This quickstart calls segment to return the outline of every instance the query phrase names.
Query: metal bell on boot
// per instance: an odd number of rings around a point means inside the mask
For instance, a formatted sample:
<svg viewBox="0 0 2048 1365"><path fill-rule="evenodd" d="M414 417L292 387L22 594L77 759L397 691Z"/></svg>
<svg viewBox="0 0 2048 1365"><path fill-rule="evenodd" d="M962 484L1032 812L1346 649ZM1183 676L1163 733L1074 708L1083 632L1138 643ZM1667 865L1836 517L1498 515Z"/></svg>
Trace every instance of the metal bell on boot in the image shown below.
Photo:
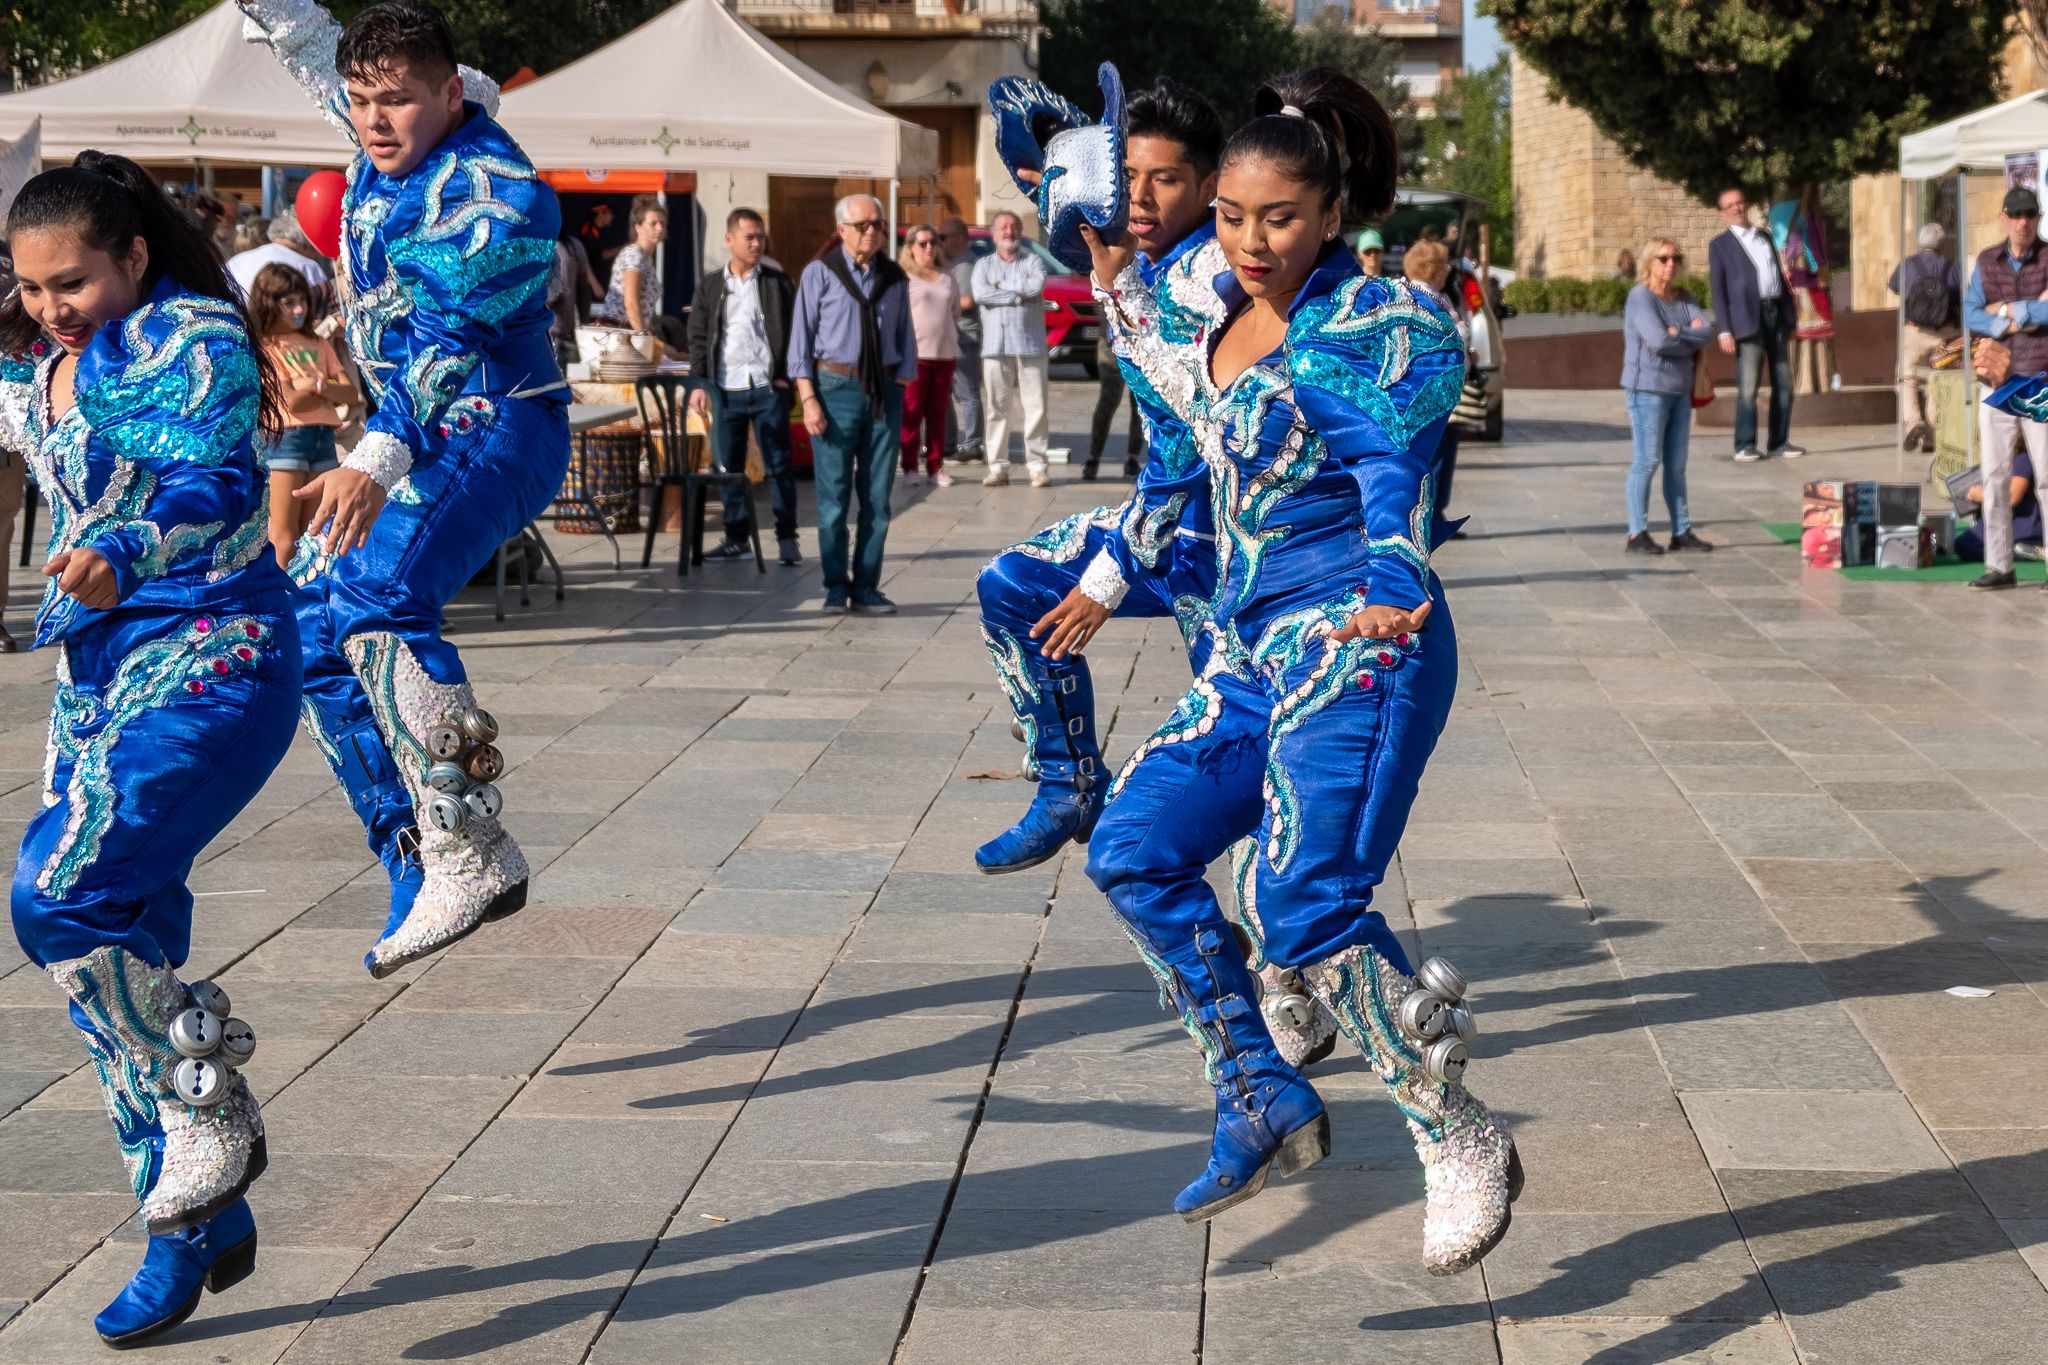
<svg viewBox="0 0 2048 1365"><path fill-rule="evenodd" d="M1403 998L1397 1012L1397 1024L1403 1033L1416 1042L1427 1043L1442 1035L1448 1026L1451 1006L1428 990L1414 990Z"/></svg>
<svg viewBox="0 0 2048 1365"><path fill-rule="evenodd" d="M464 802L473 816L485 819L496 819L503 809L503 799L499 788L488 782L482 782L471 788L463 797Z"/></svg>
<svg viewBox="0 0 2048 1365"><path fill-rule="evenodd" d="M429 728L424 737L424 746L430 757L441 762L452 762L459 759L468 745L463 731L456 726L443 724Z"/></svg>
<svg viewBox="0 0 2048 1365"><path fill-rule="evenodd" d="M218 1103L226 1096L232 1078L227 1068L211 1057L187 1057L175 1068L172 1078L174 1092L180 1100L195 1109L206 1109Z"/></svg>
<svg viewBox="0 0 2048 1365"><path fill-rule="evenodd" d="M1424 1071L1434 1081L1445 1084L1461 1084L1468 1061L1468 1052L1465 1042L1454 1035L1437 1038L1424 1050L1422 1061Z"/></svg>
<svg viewBox="0 0 2048 1365"><path fill-rule="evenodd" d="M245 1021L238 1018L228 1018L222 1027L219 1055L222 1060L236 1068L244 1068L256 1050L256 1037L252 1027Z"/></svg>
<svg viewBox="0 0 2048 1365"><path fill-rule="evenodd" d="M204 1058L215 1052L221 1045L222 1021L205 1009L193 1005L173 1017L167 1032L172 1046L185 1058Z"/></svg>
<svg viewBox="0 0 2048 1365"><path fill-rule="evenodd" d="M186 986L187 993L193 1005L206 1010L217 1018L226 1019L232 1012L229 994L216 983L210 980L203 980Z"/></svg>
<svg viewBox="0 0 2048 1365"><path fill-rule="evenodd" d="M505 767L502 752L493 745L487 743L479 746L470 754L464 766L466 774L472 781L486 783L493 782L503 775Z"/></svg>
<svg viewBox="0 0 2048 1365"><path fill-rule="evenodd" d="M1431 957L1422 963L1416 974L1417 983L1449 1004L1462 1001L1469 986L1460 972L1442 957Z"/></svg>
<svg viewBox="0 0 2048 1365"><path fill-rule="evenodd" d="M460 833L467 821L468 808L462 799L445 793L437 793L428 803L426 814L430 825L436 830L446 834Z"/></svg>
<svg viewBox="0 0 2048 1365"><path fill-rule="evenodd" d="M469 777L461 766L452 762L437 762L428 768L424 778L425 784L432 791L453 796L460 796L470 785Z"/></svg>
<svg viewBox="0 0 2048 1365"><path fill-rule="evenodd" d="M480 707L470 707L461 718L461 727L467 738L478 744L491 744L499 737L500 729L493 715Z"/></svg>

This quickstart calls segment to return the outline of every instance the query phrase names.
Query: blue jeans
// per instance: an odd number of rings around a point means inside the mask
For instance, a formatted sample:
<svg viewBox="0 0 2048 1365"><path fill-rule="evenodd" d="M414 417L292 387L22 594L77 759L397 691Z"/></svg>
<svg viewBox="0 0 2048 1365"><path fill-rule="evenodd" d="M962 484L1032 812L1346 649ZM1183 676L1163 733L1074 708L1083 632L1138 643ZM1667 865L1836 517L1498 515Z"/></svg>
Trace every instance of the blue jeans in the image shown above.
<svg viewBox="0 0 2048 1365"><path fill-rule="evenodd" d="M827 419L826 433L813 438L814 481L819 521L820 556L826 588L878 589L890 517L890 502L900 438L902 386L887 378L880 412L866 398L858 378L820 369L814 382ZM849 572L847 524L851 500L858 498L853 561Z"/></svg>
<svg viewBox="0 0 2048 1365"><path fill-rule="evenodd" d="M1738 340L1738 388L1733 445L1737 451L1756 444L1756 399L1764 366L1768 362L1772 373L1767 452L1778 450L1788 443L1793 399L1793 380L1790 355L1790 329L1780 325L1789 302L1783 299L1763 300L1760 332Z"/></svg>
<svg viewBox="0 0 2048 1365"><path fill-rule="evenodd" d="M796 484L791 455L791 391L765 385L747 389L713 389L713 444L719 469L733 473L745 469L746 432L751 425L765 465L777 539L790 539L796 536ZM735 541L747 539L751 532L746 495L734 485L721 489L725 538Z"/></svg>
<svg viewBox="0 0 2048 1365"><path fill-rule="evenodd" d="M1627 483L1629 530L1631 536L1647 531L1650 483L1660 464L1663 470L1662 487L1674 537L1689 530L1685 476L1692 408L1689 393L1669 394L1630 388L1625 392L1633 436L1633 456Z"/></svg>

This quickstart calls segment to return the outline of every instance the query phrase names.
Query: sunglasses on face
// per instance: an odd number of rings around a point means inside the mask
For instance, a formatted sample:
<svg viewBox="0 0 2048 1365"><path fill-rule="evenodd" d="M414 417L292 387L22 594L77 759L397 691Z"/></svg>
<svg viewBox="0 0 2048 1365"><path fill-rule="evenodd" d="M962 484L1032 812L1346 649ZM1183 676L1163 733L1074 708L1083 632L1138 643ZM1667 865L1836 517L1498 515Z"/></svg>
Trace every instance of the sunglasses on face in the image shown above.
<svg viewBox="0 0 2048 1365"><path fill-rule="evenodd" d="M856 222L849 222L841 225L845 228L863 234L875 231L879 231L882 225L879 220L863 220Z"/></svg>
<svg viewBox="0 0 2048 1365"><path fill-rule="evenodd" d="M1670 264L1681 263L1686 259L1682 254L1663 254L1651 258L1653 262Z"/></svg>
<svg viewBox="0 0 2048 1365"><path fill-rule="evenodd" d="M2004 214L2008 219L2017 222L2036 220L2040 215L2035 211L2017 211Z"/></svg>

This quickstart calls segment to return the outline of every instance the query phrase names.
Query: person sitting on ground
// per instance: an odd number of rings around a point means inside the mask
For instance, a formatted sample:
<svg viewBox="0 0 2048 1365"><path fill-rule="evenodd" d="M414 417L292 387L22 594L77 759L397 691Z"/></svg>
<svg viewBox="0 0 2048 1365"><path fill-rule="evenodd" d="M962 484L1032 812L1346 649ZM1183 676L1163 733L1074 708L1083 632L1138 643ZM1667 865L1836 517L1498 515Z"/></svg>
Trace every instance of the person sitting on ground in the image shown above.
<svg viewBox="0 0 2048 1365"><path fill-rule="evenodd" d="M2044 527L2042 512L2035 485L2035 471L2028 453L2022 449L2014 454L2009 486L2014 553L2017 558L2043 559ZM1981 562L1985 553L1981 515L1978 521L1957 533L1954 549L1957 558L1965 562ZM1968 501L1981 507L1983 499L1983 484L1980 480L1972 483L1964 495Z"/></svg>

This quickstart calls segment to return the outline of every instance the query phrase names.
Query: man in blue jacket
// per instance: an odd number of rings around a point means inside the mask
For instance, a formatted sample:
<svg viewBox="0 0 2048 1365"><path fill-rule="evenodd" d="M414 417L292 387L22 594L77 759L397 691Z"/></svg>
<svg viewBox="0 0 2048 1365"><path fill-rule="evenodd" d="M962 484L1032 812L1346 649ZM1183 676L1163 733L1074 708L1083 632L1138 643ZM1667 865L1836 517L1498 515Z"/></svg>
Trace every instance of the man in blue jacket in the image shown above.
<svg viewBox="0 0 2048 1365"><path fill-rule="evenodd" d="M1722 191L1717 206L1729 228L1709 243L1711 298L1719 322L1718 341L1722 352L1739 357L1733 459L1750 463L1767 458L1797 458L1806 452L1788 440L1793 401L1790 343L1795 317L1790 289L1769 231L1749 224L1747 195L1739 188ZM1767 362L1772 374L1767 448L1757 446L1755 408L1759 384Z"/></svg>

